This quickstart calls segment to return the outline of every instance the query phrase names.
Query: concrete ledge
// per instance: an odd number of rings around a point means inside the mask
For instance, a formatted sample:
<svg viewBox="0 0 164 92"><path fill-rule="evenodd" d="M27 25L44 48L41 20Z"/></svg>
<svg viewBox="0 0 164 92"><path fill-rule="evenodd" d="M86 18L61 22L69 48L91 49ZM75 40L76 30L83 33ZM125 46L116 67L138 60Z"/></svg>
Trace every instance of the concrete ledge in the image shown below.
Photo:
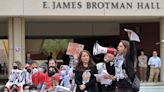
<svg viewBox="0 0 164 92"><path fill-rule="evenodd" d="M164 82L144 82L146 83L141 83L141 87L152 86L164 86Z"/></svg>
<svg viewBox="0 0 164 92"><path fill-rule="evenodd" d="M150 82L146 83L141 83L140 92L157 92L155 91L160 92L164 92L164 82Z"/></svg>

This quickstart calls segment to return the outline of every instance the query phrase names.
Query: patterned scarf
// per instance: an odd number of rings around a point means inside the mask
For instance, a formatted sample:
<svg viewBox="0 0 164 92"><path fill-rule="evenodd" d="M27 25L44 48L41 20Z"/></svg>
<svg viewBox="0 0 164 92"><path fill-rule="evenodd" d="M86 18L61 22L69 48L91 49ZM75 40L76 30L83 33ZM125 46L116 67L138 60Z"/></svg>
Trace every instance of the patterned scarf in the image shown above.
<svg viewBox="0 0 164 92"><path fill-rule="evenodd" d="M117 54L115 61L115 72L117 80L118 82L120 78L121 79L122 79L126 77L125 75L127 74L125 72L122 68L122 66L124 62L124 59L123 54Z"/></svg>

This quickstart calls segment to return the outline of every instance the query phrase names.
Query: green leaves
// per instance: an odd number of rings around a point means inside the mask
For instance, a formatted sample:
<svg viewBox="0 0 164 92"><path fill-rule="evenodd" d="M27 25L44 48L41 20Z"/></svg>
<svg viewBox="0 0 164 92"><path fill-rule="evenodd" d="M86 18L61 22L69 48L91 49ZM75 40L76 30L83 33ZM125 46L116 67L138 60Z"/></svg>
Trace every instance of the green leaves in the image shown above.
<svg viewBox="0 0 164 92"><path fill-rule="evenodd" d="M69 42L73 42L73 39L48 39L44 40L42 47L43 52L47 54L49 54L51 51L53 53L53 57L56 58L58 56L59 52L63 52L67 50L68 44Z"/></svg>

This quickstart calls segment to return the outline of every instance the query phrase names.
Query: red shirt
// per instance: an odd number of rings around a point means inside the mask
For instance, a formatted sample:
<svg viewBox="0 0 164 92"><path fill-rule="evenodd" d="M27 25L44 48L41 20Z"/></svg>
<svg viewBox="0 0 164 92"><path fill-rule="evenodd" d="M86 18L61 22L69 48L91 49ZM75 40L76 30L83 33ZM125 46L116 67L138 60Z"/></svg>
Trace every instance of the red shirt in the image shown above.
<svg viewBox="0 0 164 92"><path fill-rule="evenodd" d="M51 80L47 73L45 75L43 72L39 72L38 74L39 78L38 76L39 80L39 84L43 84L45 81L46 85L46 89L49 89L50 88L52 84L51 85Z"/></svg>
<svg viewBox="0 0 164 92"><path fill-rule="evenodd" d="M54 78L54 79L59 85L60 79L60 74L57 74Z"/></svg>
<svg viewBox="0 0 164 92"><path fill-rule="evenodd" d="M32 74L32 83L37 86L39 85L38 72L37 74L33 75L35 74Z"/></svg>
<svg viewBox="0 0 164 92"><path fill-rule="evenodd" d="M38 72L38 74L39 84L43 84L45 81L45 79L46 75L42 72Z"/></svg>
<svg viewBox="0 0 164 92"><path fill-rule="evenodd" d="M45 80L45 74L42 72L38 72L36 75L32 74L32 83L37 86L40 84L43 84Z"/></svg>
<svg viewBox="0 0 164 92"><path fill-rule="evenodd" d="M45 76L46 88L47 89L48 89L52 86L50 77L49 77L47 73Z"/></svg>

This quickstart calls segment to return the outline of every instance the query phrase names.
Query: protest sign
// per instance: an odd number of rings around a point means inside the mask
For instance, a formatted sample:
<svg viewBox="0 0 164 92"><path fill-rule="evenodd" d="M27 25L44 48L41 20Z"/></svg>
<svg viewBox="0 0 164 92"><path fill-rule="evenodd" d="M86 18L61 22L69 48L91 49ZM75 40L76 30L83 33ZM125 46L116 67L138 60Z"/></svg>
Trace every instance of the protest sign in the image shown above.
<svg viewBox="0 0 164 92"><path fill-rule="evenodd" d="M72 55L76 58L79 56L80 52L84 49L84 45L82 44L74 43L70 42L68 45L67 51L66 54L71 55Z"/></svg>
<svg viewBox="0 0 164 92"><path fill-rule="evenodd" d="M6 84L7 87L10 88L10 86L14 84L18 85L19 89L19 92L22 92L22 87L25 83L25 74L26 74L24 70L13 69L10 74L9 77L8 82Z"/></svg>

